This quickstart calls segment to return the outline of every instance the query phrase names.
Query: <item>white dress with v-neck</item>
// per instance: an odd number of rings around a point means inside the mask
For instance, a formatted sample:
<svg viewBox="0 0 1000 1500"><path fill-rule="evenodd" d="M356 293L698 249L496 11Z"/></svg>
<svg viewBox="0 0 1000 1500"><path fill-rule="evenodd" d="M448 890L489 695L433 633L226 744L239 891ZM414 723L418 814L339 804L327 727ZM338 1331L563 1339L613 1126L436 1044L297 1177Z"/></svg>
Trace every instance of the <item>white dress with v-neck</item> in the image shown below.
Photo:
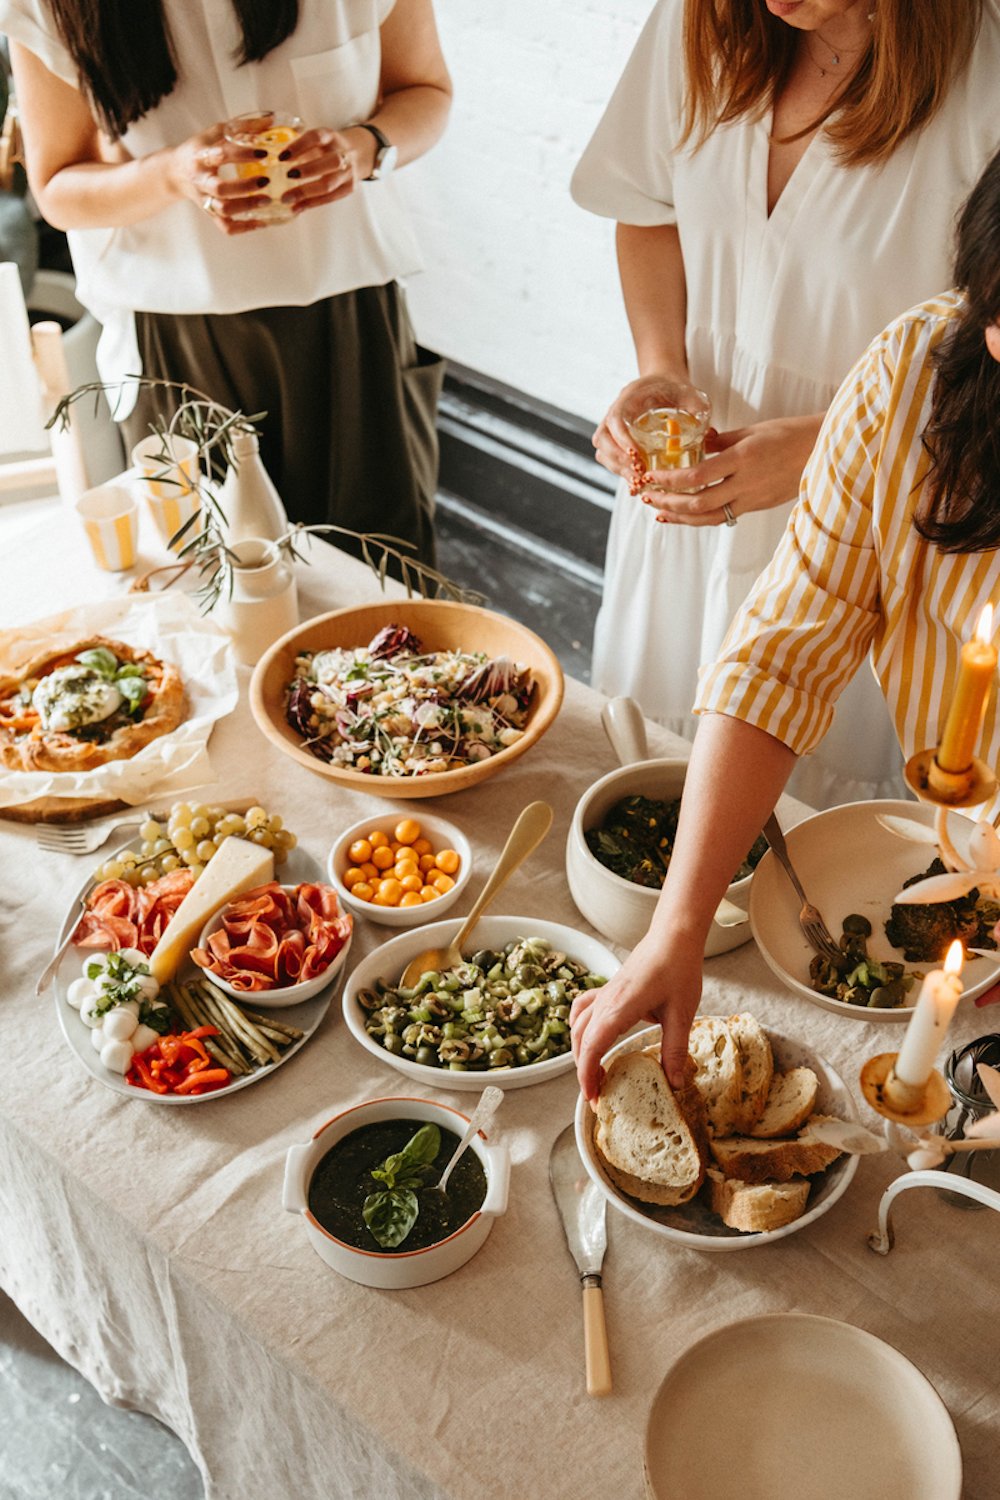
<svg viewBox="0 0 1000 1500"><path fill-rule="evenodd" d="M905 141L882 167L840 167L822 132L813 137L768 217L767 192L770 116L717 128L698 150L677 147L684 76L681 36L683 0L659 0L573 178L572 193L582 207L625 224L678 226L687 282L687 351L691 377L712 399L714 427L722 431L765 419L823 411L869 341L898 314L951 285L953 216L1000 141L997 81L1000 76L1000 5L988 0L973 60L930 125ZM715 660L729 621L768 562L785 527L791 505L741 516L736 527L665 526L622 486L616 500L608 551L604 597L595 632L593 682L604 693L634 695L648 715L690 737L698 667ZM816 806L900 793L901 755L874 678L864 672L841 699L835 726L814 756L797 768L796 793Z"/></svg>

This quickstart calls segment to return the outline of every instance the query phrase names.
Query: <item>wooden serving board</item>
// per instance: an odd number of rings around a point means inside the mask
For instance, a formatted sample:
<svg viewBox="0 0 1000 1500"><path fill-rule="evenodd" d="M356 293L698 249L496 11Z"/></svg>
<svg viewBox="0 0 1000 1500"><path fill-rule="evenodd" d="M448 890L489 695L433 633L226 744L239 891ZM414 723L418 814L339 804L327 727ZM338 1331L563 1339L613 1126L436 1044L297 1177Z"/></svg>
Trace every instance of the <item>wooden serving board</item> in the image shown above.
<svg viewBox="0 0 1000 1500"><path fill-rule="evenodd" d="M111 815L128 808L129 804L116 799L42 797L16 806L0 807L0 819L21 823L78 823Z"/></svg>

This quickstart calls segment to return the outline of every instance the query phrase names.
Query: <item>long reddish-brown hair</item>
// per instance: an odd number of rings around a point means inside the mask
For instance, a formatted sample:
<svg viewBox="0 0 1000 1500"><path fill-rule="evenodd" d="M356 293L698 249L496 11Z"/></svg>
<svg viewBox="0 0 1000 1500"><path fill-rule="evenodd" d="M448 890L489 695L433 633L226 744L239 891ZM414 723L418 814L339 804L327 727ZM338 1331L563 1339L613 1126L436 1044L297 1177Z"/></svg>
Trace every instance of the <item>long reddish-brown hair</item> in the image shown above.
<svg viewBox="0 0 1000 1500"><path fill-rule="evenodd" d="M806 129L822 124L843 165L884 162L904 139L932 118L973 50L981 19L983 0L872 0L871 36L865 54L823 116ZM799 40L795 29L770 13L762 0L685 0L684 45L688 85L681 139L701 141L719 124L762 115L772 104L791 71Z"/></svg>

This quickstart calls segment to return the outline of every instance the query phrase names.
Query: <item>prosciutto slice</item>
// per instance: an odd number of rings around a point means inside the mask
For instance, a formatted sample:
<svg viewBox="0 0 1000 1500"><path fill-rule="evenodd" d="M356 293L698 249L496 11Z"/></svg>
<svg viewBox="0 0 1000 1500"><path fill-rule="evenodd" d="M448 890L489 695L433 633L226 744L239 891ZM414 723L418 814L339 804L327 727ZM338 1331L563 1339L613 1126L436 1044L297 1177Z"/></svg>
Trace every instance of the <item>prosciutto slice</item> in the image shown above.
<svg viewBox="0 0 1000 1500"><path fill-rule="evenodd" d="M251 993L289 987L311 980L327 970L349 939L353 918L341 912L335 890L327 885L303 883L290 890L273 881L232 900L225 910L220 928L210 935L206 947L192 950L191 959L207 972L223 979L236 991Z"/></svg>
<svg viewBox="0 0 1000 1500"><path fill-rule="evenodd" d="M101 881L88 896L84 912L73 935L73 941L77 946L115 951L133 947L147 956L151 955L164 929L194 883L194 877L189 869L179 869L138 888L119 878Z"/></svg>

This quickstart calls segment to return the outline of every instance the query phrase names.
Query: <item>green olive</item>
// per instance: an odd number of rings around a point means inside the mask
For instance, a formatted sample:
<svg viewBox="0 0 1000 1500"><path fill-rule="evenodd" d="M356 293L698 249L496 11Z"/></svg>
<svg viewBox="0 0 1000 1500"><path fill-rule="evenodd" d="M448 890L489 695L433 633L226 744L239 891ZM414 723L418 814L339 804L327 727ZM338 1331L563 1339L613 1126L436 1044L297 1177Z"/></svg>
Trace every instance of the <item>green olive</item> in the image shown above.
<svg viewBox="0 0 1000 1500"><path fill-rule="evenodd" d="M854 913L843 918L842 927L845 934L849 933L867 938L872 934L872 926L869 920L862 915Z"/></svg>

